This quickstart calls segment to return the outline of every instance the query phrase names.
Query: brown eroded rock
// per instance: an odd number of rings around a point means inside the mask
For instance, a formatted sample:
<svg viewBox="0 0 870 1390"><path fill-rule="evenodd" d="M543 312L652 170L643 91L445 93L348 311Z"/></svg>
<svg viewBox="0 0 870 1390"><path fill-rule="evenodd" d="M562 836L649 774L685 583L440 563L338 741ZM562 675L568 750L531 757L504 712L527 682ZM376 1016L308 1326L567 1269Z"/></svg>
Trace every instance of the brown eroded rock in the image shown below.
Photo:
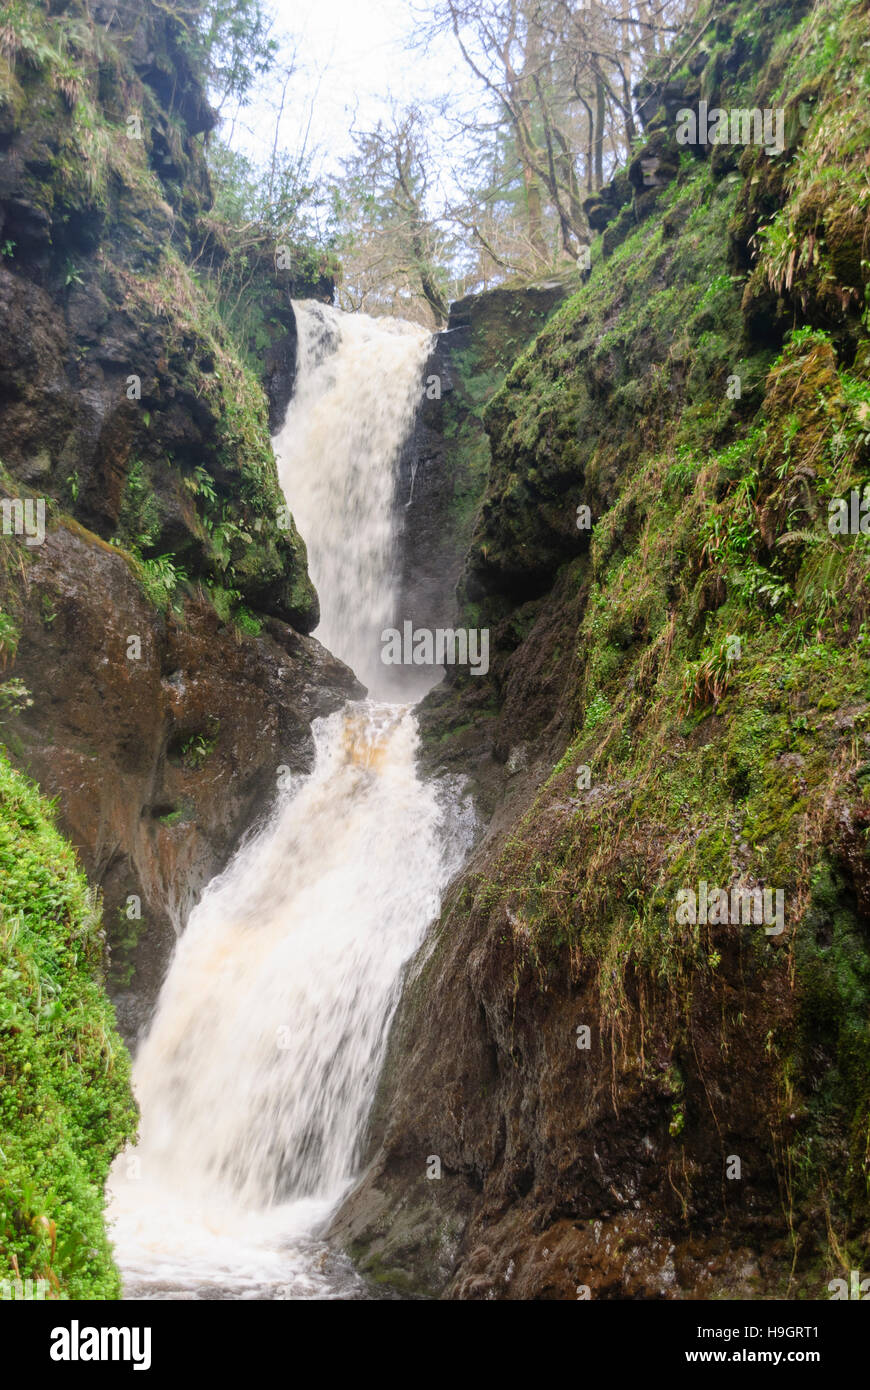
<svg viewBox="0 0 870 1390"><path fill-rule="evenodd" d="M350 671L314 640L271 618L258 637L221 622L212 606L195 598L184 602L183 611L160 613L146 598L126 556L68 520L48 531L43 546L29 548L5 537L0 603L14 614L22 630L13 672L29 689L34 703L3 726L11 756L59 801L61 826L77 847L90 878L103 889L108 944L115 947L114 978L121 1022L129 1035L141 1025L161 978L177 931L207 880L224 866L241 835L269 805L282 764L297 773L311 766L311 721L363 692ZM129 895L141 898L141 923L125 917ZM123 978L135 966L131 990Z"/></svg>

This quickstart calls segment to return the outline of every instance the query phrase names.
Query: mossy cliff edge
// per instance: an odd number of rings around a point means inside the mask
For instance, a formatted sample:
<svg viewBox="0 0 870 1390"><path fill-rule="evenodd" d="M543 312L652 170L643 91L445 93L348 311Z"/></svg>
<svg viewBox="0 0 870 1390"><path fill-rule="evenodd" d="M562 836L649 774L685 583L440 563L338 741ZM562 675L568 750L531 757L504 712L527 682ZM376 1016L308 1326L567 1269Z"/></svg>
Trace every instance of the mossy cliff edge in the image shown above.
<svg viewBox="0 0 870 1390"><path fill-rule="evenodd" d="M644 91L645 145L588 210L597 232L590 275L520 358L484 412L491 453L488 483L459 589L465 623L492 630L491 676L448 680L421 707L426 766L470 772L491 826L409 977L373 1119L367 1171L333 1226L362 1268L398 1285L458 1298L626 1297L828 1297L828 1279L870 1265L870 613L870 536L831 530L834 500L862 493L870 475L868 86L867 3L734 3L705 10ZM677 143L677 111L711 107L782 110L783 148ZM703 887L782 892L783 924L684 909Z"/></svg>

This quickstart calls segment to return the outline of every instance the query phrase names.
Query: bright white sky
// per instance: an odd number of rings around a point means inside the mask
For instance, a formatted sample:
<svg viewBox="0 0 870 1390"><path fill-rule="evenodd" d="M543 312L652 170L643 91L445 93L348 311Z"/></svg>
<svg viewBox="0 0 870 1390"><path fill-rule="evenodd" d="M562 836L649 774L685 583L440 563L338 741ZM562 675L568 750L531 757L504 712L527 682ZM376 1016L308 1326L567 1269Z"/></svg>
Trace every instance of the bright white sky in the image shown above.
<svg viewBox="0 0 870 1390"><path fill-rule="evenodd" d="M416 35L410 0L271 0L269 7L275 18L274 36L286 42L288 54L295 45L298 70L290 82L280 133L280 146L295 154L303 144L309 122L308 145L320 151L315 169L337 172L339 159L353 149L349 133L356 109L358 125L369 129L385 111L386 100L390 95L403 102L470 90L469 77L451 35L446 36L429 52L409 51ZM280 87L272 85L233 127L231 144L259 161L270 154ZM225 138L230 137L230 119L221 128Z"/></svg>

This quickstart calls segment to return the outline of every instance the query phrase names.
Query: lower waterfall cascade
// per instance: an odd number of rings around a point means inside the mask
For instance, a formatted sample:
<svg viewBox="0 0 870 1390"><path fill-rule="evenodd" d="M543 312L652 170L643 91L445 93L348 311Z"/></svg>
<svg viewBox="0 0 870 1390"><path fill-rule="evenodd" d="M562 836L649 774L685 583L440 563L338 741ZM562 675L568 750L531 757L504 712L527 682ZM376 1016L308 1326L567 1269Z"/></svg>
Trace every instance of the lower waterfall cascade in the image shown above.
<svg viewBox="0 0 870 1390"><path fill-rule="evenodd" d="M314 723L315 760L312 772L279 787L268 821L241 846L227 869L209 884L181 936L134 1065L133 1082L141 1112L140 1142L116 1160L109 1183L112 1234L127 1298L356 1298L372 1296L349 1264L319 1237L325 1221L353 1180L405 966L419 946L474 836L474 812L458 778L424 782L414 766L419 735L410 705L392 703L379 658L379 634L392 612L395 565L392 511L397 457L413 420L429 336L412 325L343 314L322 305L297 305L300 336L296 395L275 445L282 485L306 542L324 616L318 638L355 669L373 695Z"/></svg>

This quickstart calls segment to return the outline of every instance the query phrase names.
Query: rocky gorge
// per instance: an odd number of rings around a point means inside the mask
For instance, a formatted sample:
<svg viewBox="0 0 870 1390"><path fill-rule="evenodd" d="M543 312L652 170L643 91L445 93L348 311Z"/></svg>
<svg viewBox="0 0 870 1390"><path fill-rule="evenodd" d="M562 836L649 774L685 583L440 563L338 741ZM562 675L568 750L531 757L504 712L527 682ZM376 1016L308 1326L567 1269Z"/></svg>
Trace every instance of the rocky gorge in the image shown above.
<svg viewBox="0 0 870 1390"><path fill-rule="evenodd" d="M327 1238L370 1284L407 1296L466 1299L816 1298L841 1270L866 1267L870 1242L868 827L867 547L861 534L835 539L826 527L828 499L864 485L868 466L866 3L727 2L702 15L691 53L663 58L637 95L644 128L631 162L585 204L592 239L590 265L458 300L424 363L416 415L395 467L399 618L489 633L487 674L450 669L417 706L420 774L439 787L459 778L474 798L477 839L405 973L353 1184L329 1219ZM256 321L232 333L214 305L226 256L199 141L214 118L172 16L149 4L129 13L70 1L6 40L0 108L0 497L46 500L45 544L4 533L0 586L7 892L0 929L33 910L59 927L52 978L81 969L88 1010L46 1034L30 986L16 1000L0 1051L10 1163L0 1185L0 1253L78 1296L118 1296L106 1239L83 1265L55 1260L44 1235L52 1160L30 1190L29 1118L71 1128L83 1184L99 1187L136 1121L102 977L131 1048L146 1028L180 932L207 885L271 813L280 770L309 775L317 760L312 724L364 695L356 675L316 639L320 604L269 442L285 422L297 372L295 300L331 301L327 261L282 271L264 243L245 287ZM699 105L783 110L784 147L677 142L676 112ZM679 922L677 895L701 882L783 892L785 931L773 937L752 921ZM82 1100L55 1083L50 1107L27 1077L52 1073L70 1040L100 1033L81 1063ZM69 1225L95 1232L103 1216L74 1188ZM52 818L25 778L53 801L66 848L46 850ZM81 931L88 969L63 954ZM349 735L352 763L380 758ZM38 867L16 879L23 840Z"/></svg>

